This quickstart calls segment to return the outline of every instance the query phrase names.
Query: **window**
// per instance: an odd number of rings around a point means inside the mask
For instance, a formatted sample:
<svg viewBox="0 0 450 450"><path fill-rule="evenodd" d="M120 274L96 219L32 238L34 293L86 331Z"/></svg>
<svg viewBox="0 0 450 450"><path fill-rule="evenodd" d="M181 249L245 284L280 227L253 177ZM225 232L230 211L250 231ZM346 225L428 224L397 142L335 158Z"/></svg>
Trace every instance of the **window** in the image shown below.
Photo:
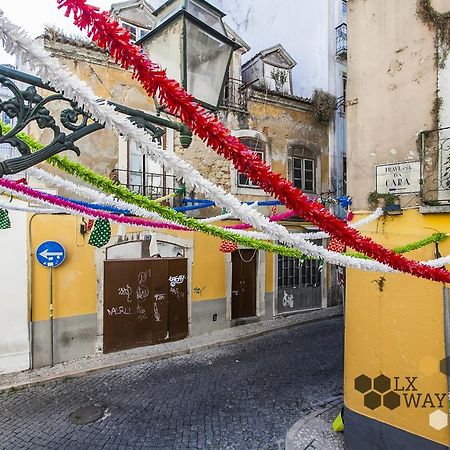
<svg viewBox="0 0 450 450"><path fill-rule="evenodd" d="M347 0L342 0L342 14L345 15L347 14Z"/></svg>
<svg viewBox="0 0 450 450"><path fill-rule="evenodd" d="M122 21L122 26L127 29L130 32L131 36L131 41L134 42L140 39L146 35L149 31L149 30L130 24L126 22Z"/></svg>
<svg viewBox="0 0 450 450"><path fill-rule="evenodd" d="M265 161L265 143L258 139L252 138L239 138L239 140L251 150L257 154L261 159L261 160ZM255 188L259 188L259 186L251 181L244 173L237 172L237 187Z"/></svg>
<svg viewBox="0 0 450 450"><path fill-rule="evenodd" d="M321 284L321 280L320 261L313 259L307 259L302 262L301 259L278 255L278 288L311 287L319 287Z"/></svg>
<svg viewBox="0 0 450 450"><path fill-rule="evenodd" d="M314 160L305 158L293 157L293 178L292 178L294 186L306 192L315 192L315 164Z"/></svg>

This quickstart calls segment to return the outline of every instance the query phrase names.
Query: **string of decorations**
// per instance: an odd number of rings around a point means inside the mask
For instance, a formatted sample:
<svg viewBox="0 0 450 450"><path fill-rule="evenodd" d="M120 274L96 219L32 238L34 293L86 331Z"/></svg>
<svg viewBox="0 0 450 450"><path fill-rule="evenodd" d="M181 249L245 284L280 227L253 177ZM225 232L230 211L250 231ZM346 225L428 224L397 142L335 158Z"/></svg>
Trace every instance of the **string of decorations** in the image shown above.
<svg viewBox="0 0 450 450"><path fill-rule="evenodd" d="M9 210L14 211L31 213L38 214L53 214L57 212L55 209L41 208L34 207L28 206L22 206L16 205L6 201L0 200L0 208Z"/></svg>
<svg viewBox="0 0 450 450"><path fill-rule="evenodd" d="M415 242L393 248L392 250L396 253L400 254L404 253L408 253L434 243L438 243L447 238L449 234L437 232L439 233L435 233L429 237L419 240ZM352 253L348 252L347 255L359 258L367 258L367 256L359 253Z"/></svg>
<svg viewBox="0 0 450 450"><path fill-rule="evenodd" d="M165 151L143 130L115 111L113 107L103 100L96 97L88 86L74 75L68 72L38 43L28 38L26 32L13 24L0 12L0 34L6 50L20 58L24 64L33 65L40 76L58 91L73 99L102 124L128 139L132 139L143 150L149 153L154 160L171 168L178 177L183 178L187 185L195 186L218 203L235 214L245 223L250 223L257 229L261 229L273 236L272 240L281 242L297 247L310 257L324 259L333 264L349 265L356 262L340 254L328 252L323 248L307 242L301 242L300 236L293 239L288 231L282 226L271 222L265 217L222 189L200 175L201 174L174 153Z"/></svg>
<svg viewBox="0 0 450 450"><path fill-rule="evenodd" d="M274 196L289 208L341 241L346 245L396 269L424 278L446 282L450 282L450 272L440 269L431 268L407 259L380 245L339 220L325 208L317 203L310 203L306 195L278 173L273 172L268 165L230 133L215 116L196 103L194 98L183 89L177 81L167 78L165 70L148 59L140 48L131 43L131 36L128 30L122 27L107 12L99 12L98 8L86 4L86 0L57 0L58 8L65 8L66 17L73 15L75 25L82 30L86 30L88 35L101 48L109 52L112 58L125 69L132 69L134 78L139 81L150 97L157 96L161 104L165 105L168 112L176 116L211 148L231 161L236 169L245 174L266 192Z"/></svg>
<svg viewBox="0 0 450 450"><path fill-rule="evenodd" d="M85 83L80 81L77 77L63 69L59 62L36 42L28 38L25 32L5 18L1 11L0 16L0 35L7 51L15 54L25 64L33 65L40 76L57 90L76 101L95 118L108 127L128 139L133 139L139 147L146 150L158 162L170 166L179 177L184 178L185 182L197 187L220 204L234 213L244 222L250 223L256 228L271 234L273 241L279 241L300 249L308 257L321 259L333 264L373 271L393 271L387 265L373 261L365 261L332 252L304 240L299 235L293 236L282 226L271 222L248 205L241 205L240 201L220 188L204 178L188 164L172 152L166 152L156 145L147 133L116 112L111 106L101 99L97 99ZM208 228L201 230L222 238L224 230ZM181 224L187 223L184 215L175 216L169 219ZM148 208L170 217L168 210L155 210L155 203L151 202ZM243 237L230 234L232 241L245 244ZM200 230L196 223L191 223L191 228ZM260 245L248 239L249 246ZM435 271L442 274L446 276L445 271Z"/></svg>
<svg viewBox="0 0 450 450"><path fill-rule="evenodd" d="M87 217L95 219L100 219L134 226L156 228L169 228L173 226L167 224L153 222L140 218L119 216L109 213L88 208L57 197L14 182L8 179L0 178L0 185L4 191L20 198L26 201L32 201L44 205L50 205L67 212L67 211ZM296 249L238 236L235 233L219 228L217 231L224 240L238 242L246 246L256 249L280 254L286 256L300 259L304 259L304 255L300 251ZM187 229L183 227L177 227L181 230L186 231Z"/></svg>
<svg viewBox="0 0 450 450"><path fill-rule="evenodd" d="M77 194L88 198L112 203L126 209L132 206L113 197L83 186L78 185L41 169L34 167L27 170L31 175L55 187L62 187ZM107 243L111 234L111 230L108 220L102 219L98 219L95 223L89 242L92 246L101 247ZM392 249L397 252L408 252L444 239L448 236L443 233L437 233L428 238L400 247ZM10 209L28 212L41 213L54 213L59 211L68 212L67 208L58 208L58 210L43 209L31 207L19 207L0 200L0 206L5 206L5 209ZM238 230L234 230L235 233L255 239L268 239L267 234L252 231ZM378 218L381 213L376 210L373 214L357 222L352 226L363 226ZM21 139L26 139L28 145L35 150L43 146L33 140L30 136L22 134ZM231 247L229 241L224 241L225 243L221 246L222 250L232 251L235 247L233 244ZM137 208L139 215L145 215L156 216L141 208ZM9 228L10 226L9 217L3 212L0 216L5 216L4 224ZM7 132L10 127L0 122L3 132ZM87 171L90 170L71 160L71 163ZM355 254L354 257L361 257L361 255ZM256 202L250 206L258 206ZM64 159L56 156L54 159ZM106 178L106 182L112 181ZM65 199L65 200L74 202L73 200ZM55 199L61 198L55 196Z"/></svg>

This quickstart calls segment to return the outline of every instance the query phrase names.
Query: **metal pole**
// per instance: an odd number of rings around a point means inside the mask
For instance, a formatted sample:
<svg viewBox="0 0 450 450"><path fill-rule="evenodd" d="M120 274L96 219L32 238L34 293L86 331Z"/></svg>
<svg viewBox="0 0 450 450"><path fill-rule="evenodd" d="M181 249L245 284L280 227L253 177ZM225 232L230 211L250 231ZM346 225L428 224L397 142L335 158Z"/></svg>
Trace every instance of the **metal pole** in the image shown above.
<svg viewBox="0 0 450 450"><path fill-rule="evenodd" d="M54 336L53 309L53 270L50 266L50 322L51 344L51 366L55 365L54 364Z"/></svg>

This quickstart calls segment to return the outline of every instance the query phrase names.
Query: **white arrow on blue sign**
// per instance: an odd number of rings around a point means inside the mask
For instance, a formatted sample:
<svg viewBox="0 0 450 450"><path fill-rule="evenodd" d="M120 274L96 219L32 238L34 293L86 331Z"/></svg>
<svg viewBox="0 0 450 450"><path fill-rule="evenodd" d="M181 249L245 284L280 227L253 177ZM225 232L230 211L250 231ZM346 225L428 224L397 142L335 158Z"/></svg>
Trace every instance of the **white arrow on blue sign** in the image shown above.
<svg viewBox="0 0 450 450"><path fill-rule="evenodd" d="M40 244L36 251L36 258L39 263L45 267L52 268L56 267L62 264L65 258L66 254L64 247L59 243L55 241L47 241Z"/></svg>

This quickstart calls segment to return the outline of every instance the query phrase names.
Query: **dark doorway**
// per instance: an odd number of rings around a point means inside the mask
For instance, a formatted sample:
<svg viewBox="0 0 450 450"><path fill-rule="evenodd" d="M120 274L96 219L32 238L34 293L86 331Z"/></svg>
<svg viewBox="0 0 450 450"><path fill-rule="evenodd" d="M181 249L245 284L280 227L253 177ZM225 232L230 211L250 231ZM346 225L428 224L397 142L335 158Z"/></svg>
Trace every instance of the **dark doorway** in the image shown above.
<svg viewBox="0 0 450 450"><path fill-rule="evenodd" d="M257 250L238 250L232 253L232 294L231 299L232 319L237 319L257 316L256 315L257 272Z"/></svg>

